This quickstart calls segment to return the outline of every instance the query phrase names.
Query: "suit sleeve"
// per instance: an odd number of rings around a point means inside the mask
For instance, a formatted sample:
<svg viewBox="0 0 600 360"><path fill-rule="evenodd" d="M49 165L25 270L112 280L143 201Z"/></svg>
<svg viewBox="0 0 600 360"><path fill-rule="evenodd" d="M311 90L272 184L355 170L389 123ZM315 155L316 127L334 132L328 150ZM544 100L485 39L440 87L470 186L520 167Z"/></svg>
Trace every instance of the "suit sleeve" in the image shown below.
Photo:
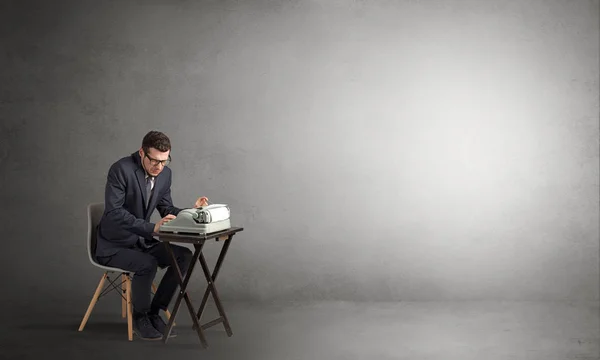
<svg viewBox="0 0 600 360"><path fill-rule="evenodd" d="M171 181L172 177L170 172L169 174L168 183L166 189L161 198L158 202L156 208L160 214L161 218L171 214L176 216L181 210L180 208L174 206L171 195Z"/></svg>
<svg viewBox="0 0 600 360"><path fill-rule="evenodd" d="M110 221L123 229L147 238L152 236L155 224L146 221L136 217L127 210L123 206L125 200L127 180L122 169L115 165L110 168L107 178L105 193L105 208L106 216Z"/></svg>

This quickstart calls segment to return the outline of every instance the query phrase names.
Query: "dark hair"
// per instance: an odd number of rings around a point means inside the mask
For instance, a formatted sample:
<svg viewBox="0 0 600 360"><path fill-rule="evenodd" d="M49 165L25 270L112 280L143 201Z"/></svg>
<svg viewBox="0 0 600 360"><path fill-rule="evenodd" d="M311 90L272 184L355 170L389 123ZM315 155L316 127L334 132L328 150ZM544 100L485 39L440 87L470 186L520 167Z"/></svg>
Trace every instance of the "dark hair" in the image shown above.
<svg viewBox="0 0 600 360"><path fill-rule="evenodd" d="M142 141L142 148L144 152L148 153L150 148L154 148L161 152L165 152L171 150L171 146L169 138L163 133L158 131L149 131L144 137Z"/></svg>

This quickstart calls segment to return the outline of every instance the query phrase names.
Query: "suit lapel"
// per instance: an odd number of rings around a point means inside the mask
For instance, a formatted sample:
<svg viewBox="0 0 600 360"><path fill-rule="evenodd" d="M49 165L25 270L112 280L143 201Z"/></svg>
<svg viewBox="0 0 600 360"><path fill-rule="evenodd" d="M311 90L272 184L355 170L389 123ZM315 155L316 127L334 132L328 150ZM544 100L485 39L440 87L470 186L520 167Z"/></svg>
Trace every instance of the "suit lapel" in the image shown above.
<svg viewBox="0 0 600 360"><path fill-rule="evenodd" d="M147 198L146 189L145 175L145 171L140 168L136 170L136 175L142 196L143 203L142 207L146 208L145 207L146 202Z"/></svg>

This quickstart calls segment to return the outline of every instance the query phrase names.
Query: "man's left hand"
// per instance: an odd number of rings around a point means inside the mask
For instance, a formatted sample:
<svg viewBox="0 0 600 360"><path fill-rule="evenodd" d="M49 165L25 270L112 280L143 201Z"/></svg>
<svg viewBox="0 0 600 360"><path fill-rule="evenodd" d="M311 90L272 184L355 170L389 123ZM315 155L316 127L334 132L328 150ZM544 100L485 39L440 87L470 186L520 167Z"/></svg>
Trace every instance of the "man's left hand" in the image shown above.
<svg viewBox="0 0 600 360"><path fill-rule="evenodd" d="M198 198L194 205L194 208L198 208L200 207L207 206L208 204L208 198L203 196Z"/></svg>

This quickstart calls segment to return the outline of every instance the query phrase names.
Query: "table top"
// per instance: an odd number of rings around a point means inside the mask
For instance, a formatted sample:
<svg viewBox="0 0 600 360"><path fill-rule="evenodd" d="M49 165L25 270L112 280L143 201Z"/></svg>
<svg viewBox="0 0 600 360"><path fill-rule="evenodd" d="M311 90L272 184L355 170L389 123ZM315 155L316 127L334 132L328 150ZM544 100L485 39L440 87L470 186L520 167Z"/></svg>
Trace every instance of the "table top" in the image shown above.
<svg viewBox="0 0 600 360"><path fill-rule="evenodd" d="M154 233L153 236L158 238L159 241L177 242L190 243L196 243L204 241L211 239L218 239L223 237L227 237L241 231L243 231L243 227L232 227L227 229L215 232L203 234L176 233L162 232Z"/></svg>

